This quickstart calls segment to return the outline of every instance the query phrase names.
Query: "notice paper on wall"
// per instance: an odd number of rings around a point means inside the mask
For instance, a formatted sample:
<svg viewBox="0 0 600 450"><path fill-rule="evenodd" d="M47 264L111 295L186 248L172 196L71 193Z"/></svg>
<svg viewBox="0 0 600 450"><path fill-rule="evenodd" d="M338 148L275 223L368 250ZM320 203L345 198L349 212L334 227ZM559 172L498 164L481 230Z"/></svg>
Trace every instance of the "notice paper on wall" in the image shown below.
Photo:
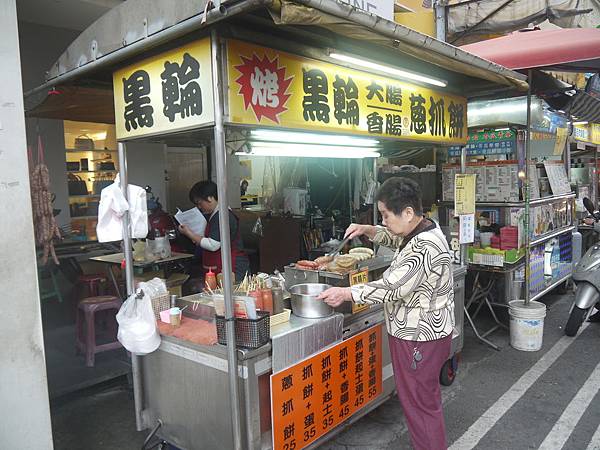
<svg viewBox="0 0 600 450"><path fill-rule="evenodd" d="M179 224L188 226L194 234L204 237L207 224L207 222L204 216L199 210L199 209L195 207L185 211L181 211L178 207L177 212L174 216Z"/></svg>
<svg viewBox="0 0 600 450"><path fill-rule="evenodd" d="M475 219L475 214L468 214L464 215L459 215L459 243L463 244L474 243Z"/></svg>
<svg viewBox="0 0 600 450"><path fill-rule="evenodd" d="M455 204L455 214L461 216L467 214L475 214L476 176L478 175L472 174L455 174L455 194L454 198Z"/></svg>

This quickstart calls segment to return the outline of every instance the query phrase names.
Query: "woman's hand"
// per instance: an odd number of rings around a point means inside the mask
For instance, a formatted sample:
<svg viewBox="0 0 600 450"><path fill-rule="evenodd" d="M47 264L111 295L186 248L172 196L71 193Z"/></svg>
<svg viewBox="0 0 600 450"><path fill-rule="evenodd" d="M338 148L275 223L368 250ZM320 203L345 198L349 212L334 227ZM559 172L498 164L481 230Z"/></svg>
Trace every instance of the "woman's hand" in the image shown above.
<svg viewBox="0 0 600 450"><path fill-rule="evenodd" d="M346 301L352 301L351 288L333 287L321 293L318 297L324 301L329 305L333 307L337 307Z"/></svg>
<svg viewBox="0 0 600 450"><path fill-rule="evenodd" d="M377 230L375 226L369 225L365 225L352 223L347 229L345 233L345 238L349 238L352 239L359 236L364 235L371 239L373 239L375 235Z"/></svg>

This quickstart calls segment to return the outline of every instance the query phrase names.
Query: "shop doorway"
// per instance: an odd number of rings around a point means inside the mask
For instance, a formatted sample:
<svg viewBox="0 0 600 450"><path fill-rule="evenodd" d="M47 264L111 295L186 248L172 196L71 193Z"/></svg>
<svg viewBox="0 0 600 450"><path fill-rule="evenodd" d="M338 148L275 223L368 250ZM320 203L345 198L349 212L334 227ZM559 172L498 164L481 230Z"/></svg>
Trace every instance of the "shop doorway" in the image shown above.
<svg viewBox="0 0 600 450"><path fill-rule="evenodd" d="M188 195L190 187L196 182L201 180L208 179L208 175L207 152L206 147L197 148L185 147L168 147L166 151L166 176L167 198L167 206L168 212L174 214L178 208L185 211L191 207Z"/></svg>

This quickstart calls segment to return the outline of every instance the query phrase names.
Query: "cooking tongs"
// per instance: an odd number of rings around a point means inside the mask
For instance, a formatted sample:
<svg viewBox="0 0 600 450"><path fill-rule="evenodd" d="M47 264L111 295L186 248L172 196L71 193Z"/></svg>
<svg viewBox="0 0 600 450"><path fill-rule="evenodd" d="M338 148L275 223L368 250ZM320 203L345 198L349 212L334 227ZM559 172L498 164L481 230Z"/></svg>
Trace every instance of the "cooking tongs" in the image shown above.
<svg viewBox="0 0 600 450"><path fill-rule="evenodd" d="M350 239L351 238L347 237L340 243L340 245L334 249L334 251L327 253L326 256L336 256L343 248Z"/></svg>

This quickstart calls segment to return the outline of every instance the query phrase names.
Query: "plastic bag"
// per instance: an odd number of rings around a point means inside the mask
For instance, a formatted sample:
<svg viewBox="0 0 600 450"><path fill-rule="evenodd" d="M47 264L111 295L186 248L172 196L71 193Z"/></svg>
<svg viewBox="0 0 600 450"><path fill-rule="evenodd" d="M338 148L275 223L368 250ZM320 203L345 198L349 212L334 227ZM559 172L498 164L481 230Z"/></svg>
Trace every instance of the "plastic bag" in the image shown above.
<svg viewBox="0 0 600 450"><path fill-rule="evenodd" d="M156 320L152 308L150 295L141 288L136 294L132 294L122 305L116 317L119 326L117 338L126 349L131 352L137 354L147 354L154 351L159 347L161 340L157 329Z"/></svg>

